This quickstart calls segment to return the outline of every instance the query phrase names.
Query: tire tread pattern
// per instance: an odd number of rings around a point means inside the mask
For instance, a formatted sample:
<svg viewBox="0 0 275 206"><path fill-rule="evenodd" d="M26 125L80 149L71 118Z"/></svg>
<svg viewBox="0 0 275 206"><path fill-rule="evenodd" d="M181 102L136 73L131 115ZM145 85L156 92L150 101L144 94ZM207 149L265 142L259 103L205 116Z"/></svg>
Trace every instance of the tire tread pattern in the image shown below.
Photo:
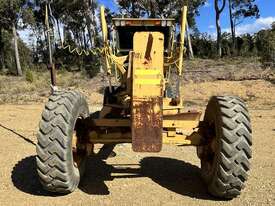
<svg viewBox="0 0 275 206"><path fill-rule="evenodd" d="M251 148L252 144L252 133L249 115L245 104L239 97L225 96L220 96L218 97L213 97L211 101L214 101L216 106L218 106L218 112L221 119L221 135L219 143L220 145L219 157L217 159L217 167L214 176L208 186L209 192L213 195L221 198L230 199L234 198L241 194L241 190L245 188L245 182L248 177L248 173L250 169L250 163L249 161L252 157L252 152Z"/></svg>
<svg viewBox="0 0 275 206"><path fill-rule="evenodd" d="M75 115L80 115L83 119L89 116L88 106L84 98L80 93L71 91L59 91L50 96L48 103L46 105L42 115L42 119L39 125L39 131L37 136L38 140L37 149L37 155L36 159L37 163L37 170L41 183L46 190L58 193L69 193L75 190L79 183L79 172L74 170L77 169L71 165L73 165L73 158L71 154L71 145L73 129L75 122L78 117Z"/></svg>

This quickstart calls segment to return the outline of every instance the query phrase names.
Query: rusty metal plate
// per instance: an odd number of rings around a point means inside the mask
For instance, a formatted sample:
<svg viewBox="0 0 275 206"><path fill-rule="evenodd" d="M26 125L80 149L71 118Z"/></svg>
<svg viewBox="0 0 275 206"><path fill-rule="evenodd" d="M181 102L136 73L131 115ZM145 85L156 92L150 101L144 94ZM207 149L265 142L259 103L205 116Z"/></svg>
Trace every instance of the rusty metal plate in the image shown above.
<svg viewBox="0 0 275 206"><path fill-rule="evenodd" d="M134 46L132 74L133 81L132 82L132 123L131 127L132 131L132 147L135 152L160 152L162 148L163 113L162 111L163 107L163 89L164 79L163 75L164 63L164 35L158 32L137 32L134 36Z"/></svg>
<svg viewBox="0 0 275 206"><path fill-rule="evenodd" d="M162 148L162 136L163 124L162 105L162 101L163 103L161 96L156 98L152 98L144 100L145 99L136 99L134 100L132 116L132 140L133 150L136 152L160 152Z"/></svg>

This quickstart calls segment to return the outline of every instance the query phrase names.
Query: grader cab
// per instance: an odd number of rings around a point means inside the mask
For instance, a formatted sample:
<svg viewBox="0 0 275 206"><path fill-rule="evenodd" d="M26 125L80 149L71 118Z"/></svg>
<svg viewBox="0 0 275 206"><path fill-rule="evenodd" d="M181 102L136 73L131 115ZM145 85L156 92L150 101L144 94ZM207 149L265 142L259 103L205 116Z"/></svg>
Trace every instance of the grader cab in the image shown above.
<svg viewBox="0 0 275 206"><path fill-rule="evenodd" d="M90 116L88 105L84 97L79 92L55 90L51 96L43 113L38 134L37 157L37 170L42 184L46 190L59 193L69 193L74 191L77 187L84 171L85 159L93 154L94 144L104 144L105 148L122 143L131 143L134 152L160 152L164 143L185 146L197 146L197 153L201 161L202 175L210 193L217 197L229 199L239 195L244 186L250 166L249 160L251 156L251 126L248 112L244 102L237 97L227 96L212 97L208 105L202 122L202 111L189 111L185 109L182 95L181 78L183 74L183 66L184 42L186 23L187 7L183 8L181 24L180 38L177 42L175 19L135 19L129 18L113 19L113 39L111 47L105 18L104 7L101 7L102 36L104 45L102 52L105 68L105 73L109 80L109 85L105 90L102 110ZM114 68L118 74L120 82L120 86L113 86L111 76Z"/></svg>

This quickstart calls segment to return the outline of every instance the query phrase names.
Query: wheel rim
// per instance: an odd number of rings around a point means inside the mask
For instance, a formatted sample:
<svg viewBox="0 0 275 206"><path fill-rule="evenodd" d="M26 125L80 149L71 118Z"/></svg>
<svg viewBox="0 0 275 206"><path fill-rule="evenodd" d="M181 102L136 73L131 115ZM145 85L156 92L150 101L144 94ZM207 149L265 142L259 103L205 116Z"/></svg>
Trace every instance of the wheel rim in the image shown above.
<svg viewBox="0 0 275 206"><path fill-rule="evenodd" d="M211 122L208 127L207 136L207 143L202 149L202 158L201 156L202 162L204 164L202 164L204 171L207 176L209 176L212 174L215 163L215 161L217 154L217 149L218 151L217 144L217 136L216 127L214 122Z"/></svg>
<svg viewBox="0 0 275 206"><path fill-rule="evenodd" d="M81 136L79 133L79 132L81 128L81 123L80 123L82 119L80 117L76 122L75 127L73 132L72 141L72 149L73 159L73 163L76 168L80 168L83 161L86 155L86 151L85 144L84 145L82 141L81 143Z"/></svg>

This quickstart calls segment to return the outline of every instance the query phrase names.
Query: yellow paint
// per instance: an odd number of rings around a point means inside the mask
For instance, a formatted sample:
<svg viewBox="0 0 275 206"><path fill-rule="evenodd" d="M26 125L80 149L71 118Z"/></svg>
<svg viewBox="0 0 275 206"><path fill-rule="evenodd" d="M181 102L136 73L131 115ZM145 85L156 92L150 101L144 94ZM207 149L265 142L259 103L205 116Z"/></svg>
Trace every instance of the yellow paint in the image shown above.
<svg viewBox="0 0 275 206"><path fill-rule="evenodd" d="M158 86L162 87L162 79L135 79L135 83L137 86L140 85L160 85Z"/></svg>
<svg viewBox="0 0 275 206"><path fill-rule="evenodd" d="M172 65L176 65L178 69L178 72L181 76L183 68L184 40L186 30L187 14L187 8L186 6L182 8L182 14L180 38L180 46L177 51L178 52L173 54L173 49L170 56L166 58L164 56L164 35L159 32L136 32L134 36L133 44L133 50L129 56L118 57L112 54L111 51L106 49L104 55L106 56L107 68L109 72L109 68L108 63L115 63L120 72L124 74L125 82L127 82L128 94L126 97L131 97L132 104L136 106L142 101L146 102L147 101L156 98L163 97L165 87L164 70L168 69ZM151 112L156 113L160 112L165 115L167 115L172 118L163 117L163 126L164 130L163 137L163 143L170 144L176 144L193 145L198 143L199 135L193 129L199 127L200 115L195 116L193 117L185 116L181 119L176 117L173 119L172 114L179 114L183 111L183 106L170 106L171 99L162 99L164 101L151 107ZM131 142L131 136L124 136L118 132L113 134L101 134L97 136L94 134L92 135L95 142ZM135 25L137 26L141 24L145 25L152 24L152 26L161 24L161 20L155 19L114 19L114 21L124 21L125 26ZM115 127L124 126L129 127L132 125L130 120L107 120L104 119L96 121L96 125L107 125ZM103 35L104 46L108 47L108 42L107 35L108 33L104 10L104 7L101 7L102 37ZM191 136L176 133L178 129L186 130L191 134L193 130L193 133ZM136 114L139 110L133 109L132 113L139 119L140 114ZM150 49L149 36L151 35L153 39L152 45ZM125 63L129 58L129 64L127 74ZM126 98L122 101L129 101L129 98ZM148 49L150 52L148 55Z"/></svg>
<svg viewBox="0 0 275 206"><path fill-rule="evenodd" d="M108 30L107 23L105 15L105 7L103 6L101 6L100 10L101 24L102 32L102 36L104 45L105 46L103 47L108 49L104 49L104 55L106 67L106 72L108 75L111 74L111 68L109 60L109 55L108 53L110 49L108 43Z"/></svg>
<svg viewBox="0 0 275 206"><path fill-rule="evenodd" d="M161 111L160 105L156 104L155 104L153 108L154 113L157 113Z"/></svg>
<svg viewBox="0 0 275 206"><path fill-rule="evenodd" d="M124 63L125 63L128 57L129 56L124 56L118 57L114 55L111 55L112 59L116 64L115 64L117 68L118 68L122 75L126 73L126 68L124 67Z"/></svg>
<svg viewBox="0 0 275 206"><path fill-rule="evenodd" d="M170 144L191 146L192 145L199 145L201 142L202 136L196 131L195 131L190 134L192 135L176 134L174 135L176 136L169 136L167 132L164 132L163 135L163 144Z"/></svg>
<svg viewBox="0 0 275 206"><path fill-rule="evenodd" d="M198 128L199 126L200 121L201 113L192 113L188 112L186 113L175 114L169 115L164 115L163 118L163 128L168 129L171 131L175 131L175 129L181 129L187 131L193 131L194 128ZM104 118L100 119L92 120L92 125L95 125L99 127L130 127L131 125L131 120L129 119L105 119ZM155 113L159 112L162 109L159 104L155 104L152 108ZM146 101L146 98L142 99L136 99L139 101L133 102L137 105L141 103L139 102ZM108 108L109 107L105 107L103 108Z"/></svg>
<svg viewBox="0 0 275 206"><path fill-rule="evenodd" d="M163 120L163 127L166 128L179 128L187 130L192 130L192 129L197 127L199 123L199 121L197 120L181 120L177 119L179 120Z"/></svg>
<svg viewBox="0 0 275 206"><path fill-rule="evenodd" d="M134 43L133 66L132 70L133 74L132 91L133 100L136 98L146 98L153 97L158 97L163 96L163 86L164 78L163 74L164 62L164 35L159 32L137 32L134 36ZM152 44L150 55L149 53L150 59L149 60L145 58L145 54L150 50L150 44L149 39L151 34L153 39Z"/></svg>
<svg viewBox="0 0 275 206"><path fill-rule="evenodd" d="M135 71L135 75L139 76L140 74L140 76L144 75L148 76L147 75L151 76L149 75L158 75L162 74L160 72L160 70L155 69L151 68L153 69L136 69Z"/></svg>
<svg viewBox="0 0 275 206"><path fill-rule="evenodd" d="M170 131L169 133L167 132L163 132L163 137L162 135L163 140L163 144L167 144L184 145L188 146L195 145L200 145L202 136L196 131L192 131L190 135L178 134L174 131ZM131 135L130 133L123 134L119 132L112 133L106 134L95 134L95 132L91 132L89 136L89 139L91 143L130 143L132 142Z"/></svg>
<svg viewBox="0 0 275 206"><path fill-rule="evenodd" d="M183 68L183 62L184 46L184 42L186 30L187 14L187 6L184 6L182 10L181 28L180 38L181 36L180 42L181 40L180 45L179 60L179 64L178 66L179 70L179 74L181 75L183 71L182 72Z"/></svg>
<svg viewBox="0 0 275 206"><path fill-rule="evenodd" d="M103 42L106 43L107 43L108 39L107 38L108 34L108 30L105 14L105 7L103 6L102 5L100 9L100 13L102 28L102 34Z"/></svg>

